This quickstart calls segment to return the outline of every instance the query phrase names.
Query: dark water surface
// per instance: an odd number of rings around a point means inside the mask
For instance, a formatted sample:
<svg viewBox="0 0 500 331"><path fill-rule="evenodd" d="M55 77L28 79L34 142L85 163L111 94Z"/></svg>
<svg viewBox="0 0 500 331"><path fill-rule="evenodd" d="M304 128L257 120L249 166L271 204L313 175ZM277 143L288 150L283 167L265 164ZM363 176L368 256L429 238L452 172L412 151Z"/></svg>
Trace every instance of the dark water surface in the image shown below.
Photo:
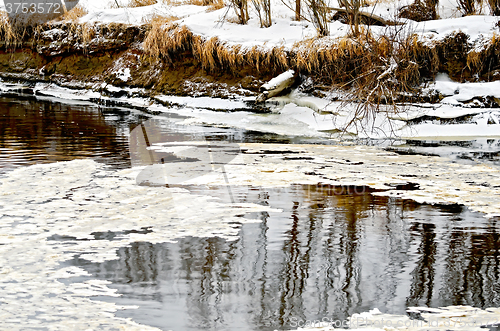
<svg viewBox="0 0 500 331"><path fill-rule="evenodd" d="M49 101L37 100L33 98L4 98L0 99L0 168L11 168L23 165L60 161L66 161L79 158L93 158L111 164L123 166L130 165L128 153L128 132L130 123L139 120L138 116L134 116L125 111L121 112L110 110L105 114L99 110L97 106L87 105L71 105Z"/></svg>
<svg viewBox="0 0 500 331"><path fill-rule="evenodd" d="M4 169L33 164L71 160L81 158L91 158L119 168L130 168L129 141L129 132L139 124L149 119L151 115L134 110L122 108L102 107L92 104L67 104L50 100L37 99L29 96L7 97L0 97L0 173ZM242 142L265 142L289 143L291 139L276 135L240 130L209 128L204 128L203 131L207 138L221 139ZM175 134L189 129L175 126L177 116L171 114L162 117L166 126L162 128L169 134Z"/></svg>
<svg viewBox="0 0 500 331"><path fill-rule="evenodd" d="M95 278L109 280L122 296L117 298L99 297L95 299L139 306L134 310L119 311L117 315L166 330L259 330L292 329L308 320L342 320L354 313L376 308L387 313L404 313L408 306L425 306L470 305L483 308L500 306L500 225L498 219L488 219L459 206L433 206L376 196L364 188L350 189L295 185L287 189L253 189L232 187L236 201L258 203L284 210L259 214L260 223L243 224L239 239L231 242L218 238L184 238L175 243L153 244L141 241L118 251L119 260L94 263L77 257L66 263L82 267ZM139 112L85 105L72 105L29 99L0 98L0 171L30 164L59 161L90 157L119 168L129 167L128 133L147 117ZM285 137L213 128L212 134L236 141L290 141ZM190 187L194 193L224 195L225 191L209 191L202 187ZM96 240L114 240L114 233L95 233Z"/></svg>

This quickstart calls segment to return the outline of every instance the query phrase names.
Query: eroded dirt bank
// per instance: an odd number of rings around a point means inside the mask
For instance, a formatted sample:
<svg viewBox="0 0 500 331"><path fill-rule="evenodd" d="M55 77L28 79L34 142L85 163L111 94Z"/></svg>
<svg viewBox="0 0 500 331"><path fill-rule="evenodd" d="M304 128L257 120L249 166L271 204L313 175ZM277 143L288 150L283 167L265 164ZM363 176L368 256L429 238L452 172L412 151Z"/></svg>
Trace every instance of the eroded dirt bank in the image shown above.
<svg viewBox="0 0 500 331"><path fill-rule="evenodd" d="M24 31L13 36L0 29L0 77L7 79L51 82L68 87L100 89L107 84L119 87L144 88L147 94L160 94L220 97L235 95L257 95L260 86L274 76L289 69L313 78L315 88L338 85L345 85L355 77L361 77L367 68L377 68L385 72L387 68L374 62L378 56L367 58L373 47L392 55L398 64L389 80L395 80L406 86L402 94L407 102L408 95L414 95L414 101L439 102L439 95L430 100L419 97L418 88L419 84L435 77L437 72L445 72L455 81L490 81L500 79L500 39L490 40L480 51L472 48L467 35L461 32L451 34L441 41L432 44L420 42L413 36L400 45L373 38L362 43L333 44L328 47L319 47L321 40L307 40L290 50L281 47L244 49L237 45L230 46L214 37L206 40L194 35L186 27L173 24L157 27L147 24L136 26L120 24L89 24L59 23Z"/></svg>
<svg viewBox="0 0 500 331"><path fill-rule="evenodd" d="M226 97L232 95L254 95L261 84L273 76L269 73L265 74L255 70L250 66L243 66L237 71L207 72L190 51L175 52L174 61L170 63L145 54L142 43L148 31L149 26L127 26L118 24L110 25L78 26L61 24L44 31L27 32L28 37L16 43L0 41L0 77L5 79L38 82L51 82L67 87L99 89L107 83L118 87L145 88L148 94L165 94L220 97Z"/></svg>

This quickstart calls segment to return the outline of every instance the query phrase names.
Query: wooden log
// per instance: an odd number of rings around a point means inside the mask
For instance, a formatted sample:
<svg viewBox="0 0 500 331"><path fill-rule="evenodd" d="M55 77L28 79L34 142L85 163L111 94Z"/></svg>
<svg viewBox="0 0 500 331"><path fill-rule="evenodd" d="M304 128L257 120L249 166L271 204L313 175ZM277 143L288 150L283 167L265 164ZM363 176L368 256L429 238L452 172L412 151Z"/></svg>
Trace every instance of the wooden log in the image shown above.
<svg viewBox="0 0 500 331"><path fill-rule="evenodd" d="M260 87L261 94L256 98L256 102L263 102L268 99L279 94L283 91L291 87L295 83L297 76L294 70L289 70L285 72L272 79L268 82Z"/></svg>

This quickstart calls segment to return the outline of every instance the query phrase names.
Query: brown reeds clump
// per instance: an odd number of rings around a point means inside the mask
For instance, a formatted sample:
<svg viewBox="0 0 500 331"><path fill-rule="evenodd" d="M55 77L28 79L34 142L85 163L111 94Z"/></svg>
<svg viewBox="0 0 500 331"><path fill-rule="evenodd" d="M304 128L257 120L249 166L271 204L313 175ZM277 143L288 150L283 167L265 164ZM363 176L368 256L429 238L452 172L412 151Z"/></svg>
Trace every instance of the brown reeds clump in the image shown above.
<svg viewBox="0 0 500 331"><path fill-rule="evenodd" d="M488 42L484 42L483 48L477 48L470 51L467 55L467 66L470 72L476 73L477 76L482 79L488 81L495 79L499 79L500 65L500 36L494 34Z"/></svg>
<svg viewBox="0 0 500 331"><path fill-rule="evenodd" d="M185 27L172 22L175 19L171 17L158 17L151 21L151 27L143 43L144 50L147 54L155 59L162 59L171 65L174 59L177 54L183 51L191 50L193 34Z"/></svg>
<svg viewBox="0 0 500 331"><path fill-rule="evenodd" d="M33 27L25 24L20 23L12 22L8 15L5 11L0 11L0 38L2 45L5 49L14 49L20 46L24 40L28 38L31 34L34 29Z"/></svg>
<svg viewBox="0 0 500 331"><path fill-rule="evenodd" d="M19 40L17 35L15 31L9 21L8 15L6 12L2 11L0 13L0 36L1 40L6 44L4 44L6 48L13 44L15 45Z"/></svg>
<svg viewBox="0 0 500 331"><path fill-rule="evenodd" d="M203 68L210 72L215 72L221 70L232 72L239 72L242 66L251 66L260 72L271 73L280 72L289 68L289 56L284 47L280 46L270 49L255 46L251 48L245 48L240 45L227 45L215 37L207 39L199 36L194 36L185 26L181 26L173 22L158 20L151 23L151 28L145 39L143 46L145 53L154 59L163 59L169 64L173 64L174 58L183 52L188 51L198 60Z"/></svg>
<svg viewBox="0 0 500 331"><path fill-rule="evenodd" d="M157 3L157 0L131 0L128 5L128 7L133 8L146 6L153 5Z"/></svg>
<svg viewBox="0 0 500 331"><path fill-rule="evenodd" d="M92 39L95 33L89 23L79 23L78 19L88 13L84 8L77 6L69 11L65 11L63 15L53 20L46 23L40 23L32 22L28 24L22 22L18 23L12 21L6 12L0 12L0 38L3 42L3 47L6 49L14 49L21 46L22 42L26 41L32 37L36 43L41 32L54 28L54 24L59 25L61 24L76 41L83 43L87 43Z"/></svg>
<svg viewBox="0 0 500 331"><path fill-rule="evenodd" d="M214 10L223 8L225 5L223 0L188 0L187 3L200 6L209 6L210 8L210 10Z"/></svg>
<svg viewBox="0 0 500 331"><path fill-rule="evenodd" d="M352 117L345 127L345 131L352 126L365 128L368 123L374 123L374 119L380 111L385 111L389 108L395 111L399 109L396 105L402 101L405 94L415 92L416 88L420 82L420 68L418 63L429 55L416 36L403 31L394 30L377 37L367 32L361 34L356 37L351 36L329 41L318 39L308 40L295 46L294 66L299 72L311 75L328 84L335 90L342 91L344 105L353 110ZM361 122L365 125L358 126Z"/></svg>
<svg viewBox="0 0 500 331"><path fill-rule="evenodd" d="M223 8L225 5L224 0L162 0L162 2L168 5L173 6L185 5L188 4L200 6L209 6L208 11L211 11ZM152 0L137 0L140 1L154 1Z"/></svg>
<svg viewBox="0 0 500 331"><path fill-rule="evenodd" d="M473 0L457 0L458 8L463 15L464 16L477 14L479 9L475 6L477 5L482 6L481 2L483 1Z"/></svg>
<svg viewBox="0 0 500 331"><path fill-rule="evenodd" d="M500 0L489 0L487 1L491 11L492 15L499 16L500 16Z"/></svg>
<svg viewBox="0 0 500 331"><path fill-rule="evenodd" d="M213 0L208 3L208 7L207 11L213 11L221 9L225 7L226 5L224 1L222 0Z"/></svg>
<svg viewBox="0 0 500 331"><path fill-rule="evenodd" d="M209 71L224 70L230 72L236 73L241 70L241 66L248 66L255 68L256 72L273 74L287 70L290 66L288 52L281 46L274 47L269 50L263 47L255 46L251 48L245 48L240 45L228 46L215 37L205 40L200 37L195 37L193 47L193 55L201 62L203 67Z"/></svg>
<svg viewBox="0 0 500 331"><path fill-rule="evenodd" d="M419 0L415 0L412 4L402 7L399 11L398 18L405 18L413 20L418 22L437 19L437 12L436 8L438 1L434 0L427 0L423 1Z"/></svg>
<svg viewBox="0 0 500 331"><path fill-rule="evenodd" d="M89 13L88 12L85 8L79 5L78 5L67 12L65 8L64 9L64 14L57 19L59 20L69 22L77 22L79 18L80 18L84 16Z"/></svg>

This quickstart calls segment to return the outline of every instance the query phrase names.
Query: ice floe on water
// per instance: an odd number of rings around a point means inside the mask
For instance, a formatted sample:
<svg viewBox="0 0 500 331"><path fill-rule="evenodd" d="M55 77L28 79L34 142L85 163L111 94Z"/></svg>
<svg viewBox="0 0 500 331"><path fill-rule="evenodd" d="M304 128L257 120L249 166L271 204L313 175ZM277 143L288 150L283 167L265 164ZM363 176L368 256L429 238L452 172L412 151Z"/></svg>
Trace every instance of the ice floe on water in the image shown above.
<svg viewBox="0 0 500 331"><path fill-rule="evenodd" d="M310 330L323 331L344 330L347 328L351 330L370 330L377 331L386 330L417 331L440 330L452 330L475 331L485 330L485 327L492 326L500 324L500 308L491 308L483 309L467 306L450 306L448 307L435 308L421 307L411 307L406 311L413 316L404 315L386 314L381 312L376 308L366 312L354 314L346 320L335 320L327 318L320 320L301 320L297 319L293 321L292 325L300 327L296 331L305 331Z"/></svg>
<svg viewBox="0 0 500 331"><path fill-rule="evenodd" d="M484 164L466 164L452 163L449 159L435 156L403 155L368 146L290 145L245 143L239 145L242 152L224 166L226 179L217 171L191 179L186 183L206 185L242 185L270 187L284 187L294 184L329 185L336 186L368 186L382 191L375 194L415 200L420 203L465 205L474 211L482 212L489 217L500 216L500 168L494 165ZM394 189L409 184L419 188L414 190ZM154 152L162 152L162 145L155 145ZM172 152L171 146L166 147L165 152ZM160 184L164 184L165 178L160 176ZM165 166L165 174L170 169Z"/></svg>
<svg viewBox="0 0 500 331"><path fill-rule="evenodd" d="M210 109L221 110L229 110L233 111L239 109L247 109L250 107L243 101L250 99L247 97L242 100L223 99L207 97L200 97L192 98L194 97L171 96L162 95L154 98L164 103L174 105L187 107L192 108Z"/></svg>
<svg viewBox="0 0 500 331"><path fill-rule="evenodd" d="M20 85L0 83L0 90L7 92L14 92L29 88L34 94L43 98L49 97L76 102L94 102L132 107L156 113L173 114L186 118L179 125L211 125L299 137L312 137L325 139L354 137L380 139L390 138L411 139L431 138L437 140L454 138L468 140L483 137L500 137L500 111L496 108L491 108L483 103L497 103L499 95L500 83L458 83L450 81L443 73L435 82L426 88L427 93L440 93L444 98L440 103L432 104L427 103L403 105L396 109L386 109L373 118L367 119L348 127L357 105L307 95L296 90L286 96L272 98L256 108L255 97L236 97L232 99L201 97L184 97L160 95L153 98L146 97L144 90L136 88L119 88L106 84L93 86L94 90L71 89L50 83L38 83L32 88Z"/></svg>
<svg viewBox="0 0 500 331"><path fill-rule="evenodd" d="M267 207L253 204L227 204L212 197L192 194L180 188L136 186L134 170L114 171L91 160L73 160L75 161L30 166L16 169L6 174L0 181L0 317L2 329L21 330L37 327L46 327L51 330L123 329L132 330L154 330L129 320L115 317L113 313L119 309L130 308L90 299L94 296L117 296L115 292L107 287L107 282L92 280L82 268L69 265L65 262L77 257L94 262L117 259L116 250L139 240L152 243L171 242L184 236L220 237L230 240L237 239L240 224L253 220L241 216L254 212L271 210ZM94 233L118 233L114 240L98 240ZM63 279L79 277L67 286Z"/></svg>

